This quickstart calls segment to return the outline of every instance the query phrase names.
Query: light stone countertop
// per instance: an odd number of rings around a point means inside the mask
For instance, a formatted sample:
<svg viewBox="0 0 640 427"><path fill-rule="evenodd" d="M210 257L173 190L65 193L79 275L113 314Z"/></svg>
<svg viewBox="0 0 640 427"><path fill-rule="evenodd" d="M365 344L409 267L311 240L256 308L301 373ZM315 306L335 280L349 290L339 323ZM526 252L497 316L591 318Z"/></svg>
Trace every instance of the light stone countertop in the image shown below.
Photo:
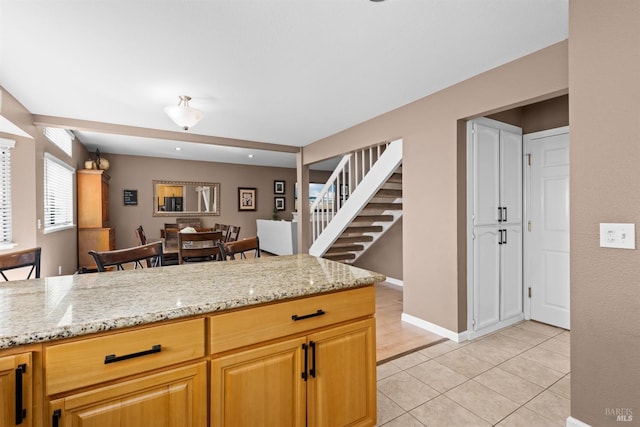
<svg viewBox="0 0 640 427"><path fill-rule="evenodd" d="M291 255L222 262L197 263L157 268L51 277L39 279L0 283L0 349L76 336L170 319L180 318L234 308L368 285L386 280L384 275L309 255Z"/></svg>

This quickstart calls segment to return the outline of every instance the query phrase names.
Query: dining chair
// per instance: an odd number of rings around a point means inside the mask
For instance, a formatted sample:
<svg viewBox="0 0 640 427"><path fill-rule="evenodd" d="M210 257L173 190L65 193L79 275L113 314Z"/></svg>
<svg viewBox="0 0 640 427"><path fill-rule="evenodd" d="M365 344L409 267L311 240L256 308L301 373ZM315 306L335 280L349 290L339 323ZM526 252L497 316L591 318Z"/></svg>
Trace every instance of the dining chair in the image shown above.
<svg viewBox="0 0 640 427"><path fill-rule="evenodd" d="M225 257L229 257L231 260L235 260L235 254L239 255L240 259L247 259L245 253L254 250L254 257L260 257L259 237L253 236L240 240L232 242L225 242L223 246L224 253Z"/></svg>
<svg viewBox="0 0 640 427"><path fill-rule="evenodd" d="M141 268L145 268L140 261L149 260L148 266L153 267L165 266L164 261L163 246L162 242L155 242L144 245L128 248L110 251L89 251L89 254L92 255L97 265L98 271L103 272L107 271L107 267L115 266L117 270L125 270L124 265L132 263L134 269Z"/></svg>
<svg viewBox="0 0 640 427"><path fill-rule="evenodd" d="M31 266L31 268L26 278L26 279L30 279L35 270L35 278L40 278L40 270L41 250L40 246L35 248L0 255L0 273L5 280L8 281L10 280L5 276L4 271Z"/></svg>
<svg viewBox="0 0 640 427"><path fill-rule="evenodd" d="M225 242L230 242L237 241L238 239L241 227L233 225L229 225L229 226L226 237Z"/></svg>
<svg viewBox="0 0 640 427"><path fill-rule="evenodd" d="M144 245L147 244L147 239L143 229L142 225L141 225L136 228L135 233L138 239L138 241L140 245Z"/></svg>
<svg viewBox="0 0 640 427"><path fill-rule="evenodd" d="M225 224L217 224L217 226L216 230L222 232L222 237L223 235L222 241L225 242L226 240L229 228L229 225Z"/></svg>
<svg viewBox="0 0 640 427"><path fill-rule="evenodd" d="M222 233L218 231L211 231L213 232L178 233L178 261L180 265L186 262L192 262L213 261L222 259L217 243L222 240Z"/></svg>

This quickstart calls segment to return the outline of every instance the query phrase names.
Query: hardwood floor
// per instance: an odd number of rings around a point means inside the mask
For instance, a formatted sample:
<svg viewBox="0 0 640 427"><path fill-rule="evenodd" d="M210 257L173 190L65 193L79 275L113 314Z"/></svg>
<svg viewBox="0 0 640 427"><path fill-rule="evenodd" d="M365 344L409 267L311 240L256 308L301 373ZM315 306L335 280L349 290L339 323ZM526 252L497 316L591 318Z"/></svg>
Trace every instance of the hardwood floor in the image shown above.
<svg viewBox="0 0 640 427"><path fill-rule="evenodd" d="M420 328L402 321L401 317L403 306L403 298L402 287L384 282L375 285L376 289L376 352L378 364L398 357L415 350L420 349L439 342L446 341L446 339L438 335L431 333Z"/></svg>

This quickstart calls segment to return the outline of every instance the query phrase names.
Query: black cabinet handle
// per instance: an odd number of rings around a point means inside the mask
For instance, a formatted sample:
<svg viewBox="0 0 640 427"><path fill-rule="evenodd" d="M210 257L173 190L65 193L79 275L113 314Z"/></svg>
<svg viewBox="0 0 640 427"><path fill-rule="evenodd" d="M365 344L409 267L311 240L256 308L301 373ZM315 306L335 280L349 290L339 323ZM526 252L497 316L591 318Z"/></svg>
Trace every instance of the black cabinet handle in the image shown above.
<svg viewBox="0 0 640 427"><path fill-rule="evenodd" d="M302 348L304 351L304 372L303 370L301 377L305 380L303 381L307 381L308 377L307 370L308 372L308 347L306 343L302 343Z"/></svg>
<svg viewBox="0 0 640 427"><path fill-rule="evenodd" d="M324 315L325 313L326 312L321 309L320 308L317 312L310 314L300 316L296 315L292 315L292 319L293 321L297 321L301 320L318 316Z"/></svg>
<svg viewBox="0 0 640 427"><path fill-rule="evenodd" d="M502 210L503 208L501 207L496 208L498 209L498 222L502 222Z"/></svg>
<svg viewBox="0 0 640 427"><path fill-rule="evenodd" d="M22 424L23 419L26 417L26 409L23 408L23 375L26 371L26 364L19 364L15 370L15 424L17 425Z"/></svg>
<svg viewBox="0 0 640 427"><path fill-rule="evenodd" d="M507 222L508 221L507 216L507 207L503 207L503 209L504 217L503 222Z"/></svg>
<svg viewBox="0 0 640 427"><path fill-rule="evenodd" d="M501 245L503 244L503 237L502 233L503 231L504 230L500 229L498 230L500 235L499 234L499 239L498 244Z"/></svg>
<svg viewBox="0 0 640 427"><path fill-rule="evenodd" d="M157 345L153 345L151 349L134 353L124 355L120 356L116 356L115 354L105 356L104 364L107 364L139 357L147 355L161 352L161 345L159 344Z"/></svg>
<svg viewBox="0 0 640 427"><path fill-rule="evenodd" d="M316 343L312 340L309 345L312 351L312 366L310 372L311 377L315 378L316 376Z"/></svg>
<svg viewBox="0 0 640 427"><path fill-rule="evenodd" d="M59 427L59 421L61 417L61 410L59 409L57 409L53 411L52 418L52 427Z"/></svg>
<svg viewBox="0 0 640 427"><path fill-rule="evenodd" d="M505 228L504 233L504 237L503 244L507 244L507 231Z"/></svg>

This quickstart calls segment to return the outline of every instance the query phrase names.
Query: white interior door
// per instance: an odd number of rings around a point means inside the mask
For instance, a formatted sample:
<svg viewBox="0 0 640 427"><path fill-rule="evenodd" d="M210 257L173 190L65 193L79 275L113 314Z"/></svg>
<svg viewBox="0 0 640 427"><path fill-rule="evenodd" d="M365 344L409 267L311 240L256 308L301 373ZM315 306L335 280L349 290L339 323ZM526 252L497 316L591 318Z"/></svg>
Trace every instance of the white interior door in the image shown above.
<svg viewBox="0 0 640 427"><path fill-rule="evenodd" d="M531 319L569 329L569 287L570 283L569 262L569 128L563 128L526 135L524 139L527 152L531 154L527 186L527 210L528 222L525 227L526 249L526 275L525 288L531 287L530 314Z"/></svg>

